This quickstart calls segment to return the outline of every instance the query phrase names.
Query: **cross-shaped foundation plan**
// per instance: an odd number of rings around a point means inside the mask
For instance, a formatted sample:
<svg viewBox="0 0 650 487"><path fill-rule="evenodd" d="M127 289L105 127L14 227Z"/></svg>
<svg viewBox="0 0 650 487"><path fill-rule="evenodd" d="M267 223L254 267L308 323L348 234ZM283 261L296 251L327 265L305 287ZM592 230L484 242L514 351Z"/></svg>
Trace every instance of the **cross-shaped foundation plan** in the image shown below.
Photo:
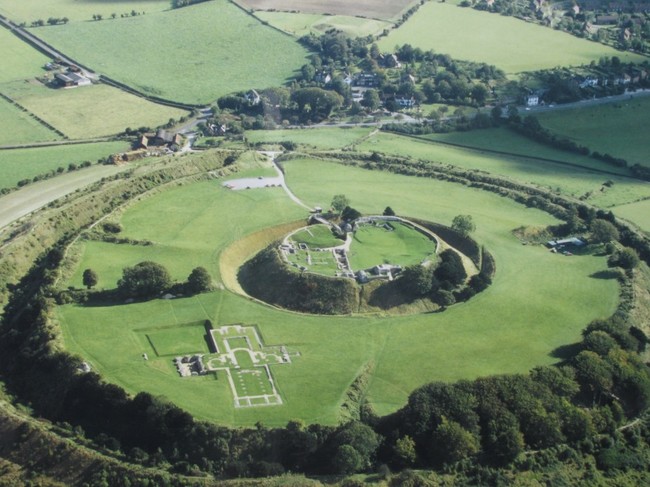
<svg viewBox="0 0 650 487"><path fill-rule="evenodd" d="M211 353L177 356L174 361L181 378L220 372L225 373L234 397L234 407L248 407L278 405L282 404L282 399L277 389L270 367L274 365L292 363L292 357L300 356L298 352L289 352L285 346L265 346L256 327L237 324L216 328L206 325L207 339Z"/></svg>

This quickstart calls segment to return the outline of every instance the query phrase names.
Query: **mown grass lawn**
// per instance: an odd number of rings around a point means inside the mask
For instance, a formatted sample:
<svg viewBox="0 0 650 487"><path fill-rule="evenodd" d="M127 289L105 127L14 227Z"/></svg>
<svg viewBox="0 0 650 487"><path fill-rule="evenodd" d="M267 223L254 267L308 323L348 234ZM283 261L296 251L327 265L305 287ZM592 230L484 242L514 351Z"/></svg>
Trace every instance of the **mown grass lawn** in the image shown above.
<svg viewBox="0 0 650 487"><path fill-rule="evenodd" d="M450 54L453 58L492 64L510 74L562 66L574 66L586 64L603 56L617 56L625 62L634 61L640 62L647 59L635 54L620 52L610 47L575 37L569 34L522 21L514 18L438 2L427 2L401 26L379 41L379 47L385 51L392 51L396 45L410 44L425 50L433 49L437 53Z"/></svg>
<svg viewBox="0 0 650 487"><path fill-rule="evenodd" d="M250 89L281 85L305 62L306 52L295 40L263 24L226 0L214 0L189 7L112 21L71 23L64 26L37 28L35 33L88 66L148 94L177 101L192 103L209 103L228 93Z"/></svg>
<svg viewBox="0 0 650 487"><path fill-rule="evenodd" d="M650 96L635 97L625 101L585 107L571 110L561 110L544 113L540 113L538 117L542 125L554 132L567 137L600 153L608 153L616 157L626 159L629 165L638 164L650 167L650 143L648 126L650 126Z"/></svg>
<svg viewBox="0 0 650 487"><path fill-rule="evenodd" d="M421 263L427 258L435 254L436 244L425 235L403 224L391 222L392 230L387 230L381 227L363 225L355 232L349 255L350 265L354 271L370 268L377 265L384 264L400 265L404 267Z"/></svg>
<svg viewBox="0 0 650 487"><path fill-rule="evenodd" d="M291 236L291 240L297 243L303 243L307 245L311 248L327 248L342 245L344 241L335 237L329 227L322 224L311 225L307 228L295 233Z"/></svg>
<svg viewBox="0 0 650 487"><path fill-rule="evenodd" d="M5 150L0 152L0 188L12 188L20 181L24 179L31 179L35 176L45 174L60 167L68 169L69 164L78 164L88 161L95 163L98 159L129 149L129 144L123 141L107 142L88 144L68 145Z"/></svg>
<svg viewBox="0 0 650 487"><path fill-rule="evenodd" d="M474 237L494 254L498 270L491 288L468 302L452 307L443 313L402 316L312 316L276 310L225 290L179 299L109 306L66 305L57 309L66 346L89 361L94 369L131 392L143 390L169 398L198 417L229 425L284 424L290 419L333 424L339 420L346 389L367 361L376 364L367 396L380 415L400 408L413 388L433 380L454 380L498 373L524 372L536 365L558 362L552 351L579 339L581 329L592 319L609 315L618 301L616 281L590 277L606 267L605 259L593 256L566 257L549 253L542 247L522 245L510 232L521 225L547 225L556 221L548 215L493 194L438 181L345 167L308 159L284 163L289 185L297 195L313 206L331 200L333 194L347 194L355 208L364 213L375 213L389 205L400 214L448 224L457 213L470 214L478 226ZM277 188L231 192L212 180L171 189L140 201L128 209L121 219L124 237L153 240L153 247L135 246L88 244L77 268L93 267L100 276L116 275L125 263L125 251L135 260L156 259L170 268L175 278L187 275L196 263L206 266L218 282L218 255L229 243L253 232L307 215ZM180 379L170 361L142 360L144 346L138 337L139 329L187 323L210 318L215 326L237 323L256 324L266 345L285 345L301 354L292 363L272 367L275 381L284 400L283 406L234 409L228 382L219 377ZM79 273L63 285L80 286Z"/></svg>

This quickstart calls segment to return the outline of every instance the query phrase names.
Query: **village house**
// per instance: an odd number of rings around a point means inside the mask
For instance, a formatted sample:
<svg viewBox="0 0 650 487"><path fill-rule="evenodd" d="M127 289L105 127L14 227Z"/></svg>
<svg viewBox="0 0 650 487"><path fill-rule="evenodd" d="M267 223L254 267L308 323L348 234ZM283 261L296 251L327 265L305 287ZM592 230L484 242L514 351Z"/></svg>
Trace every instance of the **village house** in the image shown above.
<svg viewBox="0 0 650 487"><path fill-rule="evenodd" d="M365 87L376 87L380 84L377 75L374 73L369 73L363 72L365 73L359 73L354 76L353 83L354 86Z"/></svg>

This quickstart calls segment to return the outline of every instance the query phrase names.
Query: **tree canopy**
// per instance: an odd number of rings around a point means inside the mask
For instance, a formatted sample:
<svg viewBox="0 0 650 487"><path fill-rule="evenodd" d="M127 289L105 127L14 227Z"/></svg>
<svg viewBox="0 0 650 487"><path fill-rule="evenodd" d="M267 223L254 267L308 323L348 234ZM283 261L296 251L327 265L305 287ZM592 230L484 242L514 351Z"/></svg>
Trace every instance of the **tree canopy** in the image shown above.
<svg viewBox="0 0 650 487"><path fill-rule="evenodd" d="M145 261L139 263L132 267L127 267L123 269L123 276L118 282L118 290L124 295L129 297L140 298L152 297L159 294L169 288L171 284L171 278L169 273L165 267L157 263L150 261Z"/></svg>
<svg viewBox="0 0 650 487"><path fill-rule="evenodd" d="M475 225L471 216L472 215L457 215L452 222L451 228L462 234L463 236L467 236L476 229Z"/></svg>
<svg viewBox="0 0 650 487"><path fill-rule="evenodd" d="M193 293L200 293L205 292L210 290L212 286L212 280L210 275L207 270L203 267L194 268L188 278L188 282L187 282L189 291Z"/></svg>
<svg viewBox="0 0 650 487"><path fill-rule="evenodd" d="M98 281L98 277L97 273L93 270L89 268L84 270L82 278L84 286L86 286L88 290L97 285Z"/></svg>

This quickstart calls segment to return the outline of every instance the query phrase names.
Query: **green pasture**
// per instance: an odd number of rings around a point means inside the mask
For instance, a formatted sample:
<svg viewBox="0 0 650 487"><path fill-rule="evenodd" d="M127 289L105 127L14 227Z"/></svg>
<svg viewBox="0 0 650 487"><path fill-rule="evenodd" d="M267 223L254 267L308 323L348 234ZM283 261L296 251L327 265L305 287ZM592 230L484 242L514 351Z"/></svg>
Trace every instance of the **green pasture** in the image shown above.
<svg viewBox="0 0 650 487"><path fill-rule="evenodd" d="M453 165L469 170L484 171L521 182L532 184L578 198L586 196L586 201L601 207L608 207L628 203L650 196L650 185L642 181L559 164L520 157L486 153L432 143L425 140L386 133L380 133L355 146L357 150L374 151ZM608 188L602 184L611 180L615 184ZM475 135L481 132L470 132Z"/></svg>
<svg viewBox="0 0 650 487"><path fill-rule="evenodd" d="M275 27L298 38L311 33L322 34L333 27L351 37L364 37L377 34L391 27L392 23L382 20L349 16L282 12L256 11L255 16Z"/></svg>
<svg viewBox="0 0 650 487"><path fill-rule="evenodd" d="M646 232L650 232L650 199L644 200L615 207L611 209L615 214L618 217L626 219L634 223Z"/></svg>
<svg viewBox="0 0 650 487"><path fill-rule="evenodd" d="M139 13L148 13L168 9L171 5L171 0L103 0L99 2L95 0L0 0L0 13L16 22L25 22L29 25L33 21L40 19L47 21L50 17L62 18L67 17L72 21L90 21L93 15L99 14L103 16L105 22L111 21L110 17L112 13L116 13L118 18L122 14L129 13L133 10Z"/></svg>
<svg viewBox="0 0 650 487"><path fill-rule="evenodd" d="M290 141L307 147L323 149L333 149L342 148L358 142L369 136L375 127L346 127L342 128L334 127L320 127L301 130L297 129L247 131L246 136L247 140L252 143L276 143L286 141Z"/></svg>
<svg viewBox="0 0 650 487"><path fill-rule="evenodd" d="M363 225L355 232L348 257L353 270L367 269L377 265L384 264L400 265L404 267L420 263L430 256L435 254L436 246L435 242L416 230L400 223L390 222L394 230L388 230L381 227L370 225Z"/></svg>
<svg viewBox="0 0 650 487"><path fill-rule="evenodd" d="M61 137L53 131L45 126L30 115L4 99L0 98L0 145L22 144L35 142L39 142L59 140Z"/></svg>
<svg viewBox="0 0 650 487"><path fill-rule="evenodd" d="M20 181L24 179L31 179L35 176L48 173L61 167L67 170L70 163L78 165L86 160L95 163L98 159L129 149L129 144L123 141L117 142L105 142L85 144L80 144L5 150L0 151L0 188L8 188L13 187Z"/></svg>
<svg viewBox="0 0 650 487"><path fill-rule="evenodd" d="M539 143L505 128L491 128L464 132L453 132L442 134L430 134L422 137L423 139L454 144L473 149L496 151L527 158L532 157L537 157L581 167L601 171L627 175L627 169L613 166L597 160L590 157L564 151Z"/></svg>
<svg viewBox="0 0 650 487"><path fill-rule="evenodd" d="M391 51L398 45L408 44L426 50L432 49L436 52L448 54L457 59L487 63L497 66L509 74L544 69L549 69L558 66L574 66L586 64L603 56L617 56L623 61L641 61L648 59L636 54L621 52L601 44L578 38L572 35L509 17L438 2L427 2L401 26L379 41L379 47L384 51Z"/></svg>
<svg viewBox="0 0 650 487"><path fill-rule="evenodd" d="M35 33L92 69L110 76L147 94L188 103L208 103L227 93L249 89L282 85L305 61L306 51L293 39L267 26L226 0L216 0L189 7L112 21L71 23L63 26L36 28Z"/></svg>
<svg viewBox="0 0 650 487"><path fill-rule="evenodd" d="M26 108L65 134L72 139L79 139L106 136L121 132L127 127L136 128L143 126L148 127L156 127L167 123L170 118L178 118L187 115L186 111L152 103L144 99L103 84L69 89L52 89L42 86L31 86L26 90L21 90L12 97Z"/></svg>
<svg viewBox="0 0 650 487"><path fill-rule="evenodd" d="M344 241L335 237L329 227L322 224L310 225L309 227L294 233L290 239L297 243L303 243L307 245L311 248L326 248L335 247L343 244Z"/></svg>
<svg viewBox="0 0 650 487"><path fill-rule="evenodd" d="M557 110L538 114L541 124L552 131L567 137L600 153L607 153L627 160L629 165L638 164L650 167L650 143L649 139L650 113L650 96L639 96L623 101L585 107L568 110Z"/></svg>
<svg viewBox="0 0 650 487"><path fill-rule="evenodd" d="M3 59L0 65L0 91L4 92L3 84L12 81L19 81L23 82L45 74L43 67L50 59L31 47L9 31L3 27L0 31L0 45L2 45L2 51Z"/></svg>
<svg viewBox="0 0 650 487"><path fill-rule="evenodd" d="M448 381L501 373L525 372L536 365L558 362L554 349L578 341L581 329L592 319L610 315L617 303L617 281L594 277L607 266L604 258L590 255L569 257L553 254L540 246L523 246L512 234L512 230L523 225L542 226L557 222L549 215L486 192L426 178L416 178L341 166L326 162L306 159L285 162L288 184L299 197L312 206L329 202L334 194L345 193L355 208L364 213L376 213L389 205L398 213L447 224L459 213L472 215L477 227L474 237L494 255L498 270L491 287L468 302L451 307L442 313L401 316L312 316L278 310L224 290L184 298L108 306L65 305L57 308L66 347L84 358L108 380L126 388L129 392L146 391L167 397L199 418L235 426L256 424L281 425L292 419L335 425L340 419L340 407L357 372L369 361L376 363L367 396L380 415L401 408L412 389L432 380ZM219 253L230 243L256 231L307 215L278 188L235 192L223 189L216 180L173 188L137 202L126 210L121 219L124 236L154 241L150 247L83 243L79 271L92 266L100 276L119 275L119 270L134 261L148 259L158 261L169 267L176 279L185 278L196 264L204 265L217 281ZM150 349L141 340L142 329L185 324L210 318L215 327L238 323L256 324L266 345L284 345L301 354L293 363L271 367L284 404L280 406L234 409L231 391L222 374L180 379L170 360L142 360L142 353ZM60 286L81 286L79 273Z"/></svg>

